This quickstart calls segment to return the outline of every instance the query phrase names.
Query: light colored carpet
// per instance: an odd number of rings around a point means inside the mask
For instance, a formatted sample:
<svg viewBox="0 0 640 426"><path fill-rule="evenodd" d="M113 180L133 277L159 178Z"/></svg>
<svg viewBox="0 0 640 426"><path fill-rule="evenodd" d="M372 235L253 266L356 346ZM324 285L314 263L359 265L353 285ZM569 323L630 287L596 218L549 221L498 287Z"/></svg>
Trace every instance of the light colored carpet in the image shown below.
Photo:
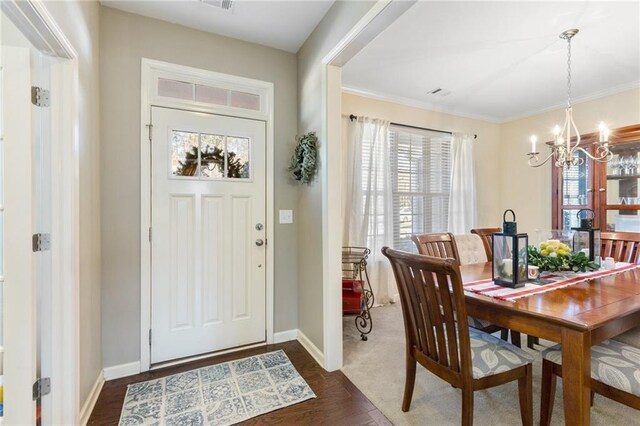
<svg viewBox="0 0 640 426"><path fill-rule="evenodd" d="M362 342L354 324L354 317L344 317L344 373L390 421L397 425L460 425L461 402L460 391L456 389L418 365L415 386L411 408L406 414L401 411L405 374L405 346L404 327L400 305L396 304L372 309L374 327L368 341ZM517 385L516 381L494 388L476 392L474 402L474 424L479 425L521 425ZM591 425L640 425L640 412L596 394L594 406L591 410ZM534 376L533 384L534 423L538 424L539 418L541 359L539 351L529 351L537 355L533 366ZM562 382L559 378L552 420L553 425L564 425L564 413L562 403Z"/></svg>

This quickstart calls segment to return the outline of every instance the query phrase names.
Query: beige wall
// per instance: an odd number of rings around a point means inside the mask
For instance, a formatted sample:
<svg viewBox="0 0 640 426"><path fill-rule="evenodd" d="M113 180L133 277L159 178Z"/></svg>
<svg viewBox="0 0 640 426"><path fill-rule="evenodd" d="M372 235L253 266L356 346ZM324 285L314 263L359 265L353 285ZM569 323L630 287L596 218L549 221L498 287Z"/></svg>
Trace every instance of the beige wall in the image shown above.
<svg viewBox="0 0 640 426"><path fill-rule="evenodd" d="M298 188L289 181L286 168L295 143L297 117L296 104L296 55L289 53L103 7L101 15L101 115L102 119L101 138L102 198L103 207L102 238L103 356L106 367L139 360L140 338L140 114L140 82L141 58L147 58L272 82L275 86L275 192L275 209L296 209ZM297 290L298 268L296 225L275 225L275 332L297 328ZM294 219L299 222L302 215L294 213Z"/></svg>
<svg viewBox="0 0 640 426"><path fill-rule="evenodd" d="M564 121L564 108L554 110L501 124L501 154L499 158L500 176L501 211L507 208L514 208L517 215L519 231L528 232L530 236L535 235L536 229L551 229L551 164L536 168L527 167L527 154L530 150L529 137L535 133L540 141L551 140L551 131L556 124L562 125ZM574 118L580 133L596 132L600 121L605 121L611 129L640 123L640 88L627 91L574 105ZM540 149L543 154L546 149Z"/></svg>
<svg viewBox="0 0 640 426"><path fill-rule="evenodd" d="M79 119L78 131L80 168L79 168L80 258L80 401L82 406L102 369L100 277L100 192L99 111L99 19L100 7L97 2L71 1L67 2L45 2L45 5L78 54L79 85L78 89L79 101L78 109Z"/></svg>
<svg viewBox="0 0 640 426"><path fill-rule="evenodd" d="M322 59L364 15L375 3L366 1L357 2L336 1L298 52L298 103L299 111L298 132L302 134L311 131L316 131L320 144L328 143L323 134L323 103ZM298 240L298 258L300 274L298 288L298 327L312 342L317 348L323 351L323 278L322 199L323 183L317 178L312 184L301 187L298 205L298 226L301 231ZM320 168L328 160L320 157ZM331 143L340 143L337 139Z"/></svg>
<svg viewBox="0 0 640 426"><path fill-rule="evenodd" d="M474 151L476 171L478 212L477 223L478 227L485 227L498 226L501 220L500 209L500 195L499 188L500 170L496 165L496 160L499 156L500 148L500 128L499 124L442 113L377 99L346 93L342 94L342 106L343 114L383 119L402 124L465 133L477 134L474 147ZM344 127L348 126L345 118Z"/></svg>

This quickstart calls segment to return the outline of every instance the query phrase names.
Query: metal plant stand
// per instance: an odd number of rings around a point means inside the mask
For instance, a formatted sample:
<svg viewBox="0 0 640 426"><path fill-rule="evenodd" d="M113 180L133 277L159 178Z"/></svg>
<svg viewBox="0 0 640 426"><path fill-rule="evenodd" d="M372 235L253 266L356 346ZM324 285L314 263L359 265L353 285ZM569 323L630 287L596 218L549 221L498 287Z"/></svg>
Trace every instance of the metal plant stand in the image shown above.
<svg viewBox="0 0 640 426"><path fill-rule="evenodd" d="M362 297L360 305L360 313L355 316L355 323L357 330L360 332L362 341L368 341L368 333L371 333L373 325L370 309L374 306L374 296L367 271L367 259L371 249L364 247L343 247L342 252L342 267L343 279L348 279L359 280L362 284Z"/></svg>

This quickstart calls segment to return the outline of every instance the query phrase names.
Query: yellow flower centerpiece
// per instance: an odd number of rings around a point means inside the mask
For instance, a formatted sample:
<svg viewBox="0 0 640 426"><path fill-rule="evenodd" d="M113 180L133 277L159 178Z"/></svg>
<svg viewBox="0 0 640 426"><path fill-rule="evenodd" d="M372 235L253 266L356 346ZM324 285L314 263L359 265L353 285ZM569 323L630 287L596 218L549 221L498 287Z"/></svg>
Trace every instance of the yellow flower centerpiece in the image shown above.
<svg viewBox="0 0 640 426"><path fill-rule="evenodd" d="M539 267L541 271L548 271L552 272L561 271L586 272L587 269L594 270L599 269L599 265L590 261L584 252L580 252L574 253L568 245L557 239L550 239L540 243L539 248L533 246L529 246L529 263Z"/></svg>

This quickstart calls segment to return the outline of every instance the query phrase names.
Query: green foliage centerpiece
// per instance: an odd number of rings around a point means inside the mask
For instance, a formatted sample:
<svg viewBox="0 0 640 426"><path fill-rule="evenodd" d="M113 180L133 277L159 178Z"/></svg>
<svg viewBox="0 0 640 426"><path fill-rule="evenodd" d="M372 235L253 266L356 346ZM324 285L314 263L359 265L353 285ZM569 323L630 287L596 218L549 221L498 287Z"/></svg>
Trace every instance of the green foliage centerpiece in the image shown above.
<svg viewBox="0 0 640 426"><path fill-rule="evenodd" d="M539 249L531 244L528 248L529 264L540 267L540 271L557 272L565 271L576 272L585 272L588 270L596 270L600 268L597 263L590 261L584 252L572 252L571 248L566 244L558 240L551 239L541 243Z"/></svg>

